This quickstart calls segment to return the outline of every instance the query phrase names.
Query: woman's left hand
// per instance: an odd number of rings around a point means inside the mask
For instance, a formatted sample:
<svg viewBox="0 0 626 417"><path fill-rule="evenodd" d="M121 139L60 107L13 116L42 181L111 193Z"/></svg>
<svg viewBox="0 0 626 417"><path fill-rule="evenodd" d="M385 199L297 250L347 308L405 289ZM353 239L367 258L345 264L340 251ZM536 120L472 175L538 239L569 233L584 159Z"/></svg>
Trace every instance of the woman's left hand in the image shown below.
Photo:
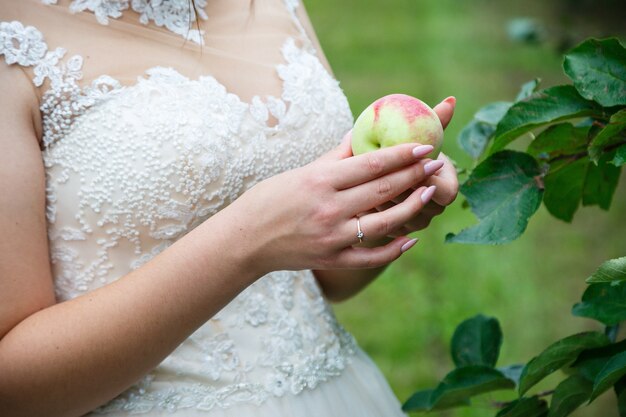
<svg viewBox="0 0 626 417"><path fill-rule="evenodd" d="M459 185L455 167L449 158L442 153L440 153L437 159L443 161L444 165L434 174L428 178L425 182L402 194L384 205L377 207L378 212L387 209L403 201L416 189L422 186L437 186L431 200L416 216L399 228L392 231L388 236L392 237L403 236L416 231L424 229L428 226L434 217L440 214L444 211L445 207L449 205L455 200L458 193ZM449 124L454 112L456 101L454 97L449 97L434 107L434 108L444 128Z"/></svg>

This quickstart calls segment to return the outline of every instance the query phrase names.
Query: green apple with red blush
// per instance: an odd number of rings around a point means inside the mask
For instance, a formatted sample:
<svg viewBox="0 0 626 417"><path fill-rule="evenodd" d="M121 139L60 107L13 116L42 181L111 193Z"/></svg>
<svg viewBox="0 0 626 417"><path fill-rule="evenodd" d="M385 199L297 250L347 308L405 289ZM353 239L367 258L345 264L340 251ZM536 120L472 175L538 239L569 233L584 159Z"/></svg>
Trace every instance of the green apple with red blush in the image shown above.
<svg viewBox="0 0 626 417"><path fill-rule="evenodd" d="M409 95L399 94L391 94L378 99L371 104L360 114L355 123L352 132L352 147L353 155L357 155L383 148L404 143L418 143L424 145L432 145L434 150L425 157L436 159L441 149L443 142L443 128L440 120L435 111L422 101Z"/></svg>

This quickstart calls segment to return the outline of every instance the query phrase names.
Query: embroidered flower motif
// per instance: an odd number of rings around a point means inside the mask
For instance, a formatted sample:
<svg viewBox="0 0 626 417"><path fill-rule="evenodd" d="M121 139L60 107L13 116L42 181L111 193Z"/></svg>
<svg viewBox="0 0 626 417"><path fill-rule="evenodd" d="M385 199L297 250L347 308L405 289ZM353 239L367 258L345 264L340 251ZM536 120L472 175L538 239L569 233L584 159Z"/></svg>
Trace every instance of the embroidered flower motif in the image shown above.
<svg viewBox="0 0 626 417"><path fill-rule="evenodd" d="M88 10L94 13L98 22L107 26L109 18L118 18L122 15L122 11L128 9L128 0L73 0L70 6L70 10L72 13L76 13Z"/></svg>
<svg viewBox="0 0 626 417"><path fill-rule="evenodd" d="M40 32L32 26L25 27L18 21L0 22L0 55L4 55L6 62L10 65L16 63L23 66L31 66L39 62L47 50L47 46Z"/></svg>
<svg viewBox="0 0 626 417"><path fill-rule="evenodd" d="M64 48L56 48L55 50L46 52L45 56L39 61L37 63L33 70L35 76L33 80L34 84L39 87L44 83L45 78L49 78L52 82L53 88L57 87L62 77L62 73L58 65L61 58L65 55L66 51Z"/></svg>
<svg viewBox="0 0 626 417"><path fill-rule="evenodd" d="M247 298L244 307L244 318L247 323L252 326L257 327L266 323L268 319L269 312L269 307L266 301L264 296L262 294L256 293Z"/></svg>
<svg viewBox="0 0 626 417"><path fill-rule="evenodd" d="M265 388L272 394L277 397L281 397L287 392L288 386L288 382L286 378L285 378L283 374L274 372L269 374L266 379Z"/></svg>
<svg viewBox="0 0 626 417"><path fill-rule="evenodd" d="M132 9L140 14L140 22L147 25L151 20L159 27L165 27L169 30L199 44L203 44L203 31L199 31L190 27L196 20L196 15L191 8L192 4L187 0L132 0L131 5ZM208 0L196 0L195 3L197 16L206 21L208 17L204 10Z"/></svg>

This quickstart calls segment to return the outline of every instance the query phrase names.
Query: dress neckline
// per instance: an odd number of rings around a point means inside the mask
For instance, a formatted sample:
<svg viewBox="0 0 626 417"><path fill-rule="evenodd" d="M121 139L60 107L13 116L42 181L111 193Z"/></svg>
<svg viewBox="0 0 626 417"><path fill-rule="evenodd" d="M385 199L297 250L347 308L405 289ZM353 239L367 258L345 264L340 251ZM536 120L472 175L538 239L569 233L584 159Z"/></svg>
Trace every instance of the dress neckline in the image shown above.
<svg viewBox="0 0 626 417"><path fill-rule="evenodd" d="M204 32L193 27L197 17L203 20L209 19L205 10L208 0L195 0L195 14L192 8L192 2L188 0L72 0L69 6L70 12L75 13L86 11L93 12L99 24L108 25L110 19L120 18L125 11L129 9L139 14L139 22L144 25L152 23L159 27L164 27L170 31L181 36L187 40L202 45ZM40 0L44 5L56 5L59 0Z"/></svg>
<svg viewBox="0 0 626 417"><path fill-rule="evenodd" d="M139 14L139 20L141 24L147 25L151 22L158 27L164 27L170 31L181 36L186 39L200 45L204 45L204 31L193 27L197 19L208 20L208 16L206 12L207 0L165 0L72 0L68 9L73 13L88 11L93 13L100 24L108 25L110 19L117 19L121 17L123 12L130 9ZM295 12L300 0L283 0L287 9L301 32L304 32L298 20L295 16ZM59 0L40 0L44 5L56 5ZM192 10L195 4L195 12Z"/></svg>

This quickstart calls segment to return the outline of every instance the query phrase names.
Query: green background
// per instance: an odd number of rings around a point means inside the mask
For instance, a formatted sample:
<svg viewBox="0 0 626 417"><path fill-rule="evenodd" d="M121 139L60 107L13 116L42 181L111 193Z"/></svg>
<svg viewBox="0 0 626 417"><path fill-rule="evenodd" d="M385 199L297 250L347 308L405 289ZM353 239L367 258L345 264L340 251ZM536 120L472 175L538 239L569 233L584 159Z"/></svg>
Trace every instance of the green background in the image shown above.
<svg viewBox="0 0 626 417"><path fill-rule="evenodd" d="M605 259L626 255L626 184L621 182L609 213L596 208L581 208L570 225L550 217L543 206L532 219L527 232L516 242L502 246L445 245L443 240L446 233L459 231L475 221L470 212L461 208L462 196L425 230L416 234L421 240L414 248L387 270L383 276L356 297L334 307L340 320L378 364L402 402L415 390L433 387L452 367L449 351L449 342L455 327L463 320L478 313L498 317L504 331L504 341L499 365L526 362L557 339L585 330L598 328L593 321L570 316L571 307L580 297L586 286L584 281ZM418 0L310 0L306 5L324 50L356 115L377 97L398 92L415 95L433 106L449 95L457 96L457 109L453 121L446 131L444 151L462 167L471 167L472 162L459 148L456 141L458 133L479 107L491 101L512 100L523 82L539 77L547 87L567 82L561 68L561 51L566 44L591 36L617 35L614 28L619 28L619 14L609 10L602 14L581 11L569 14L560 1ZM534 17L545 26L546 42L534 45L513 42L507 37L506 26L509 19L521 16ZM430 414L434 416L494 416L491 401L506 399L509 393L481 396L472 408ZM612 393L607 393L591 406L577 411L574 416L617 416ZM561 375L555 375L539 385L537 389L554 388Z"/></svg>

